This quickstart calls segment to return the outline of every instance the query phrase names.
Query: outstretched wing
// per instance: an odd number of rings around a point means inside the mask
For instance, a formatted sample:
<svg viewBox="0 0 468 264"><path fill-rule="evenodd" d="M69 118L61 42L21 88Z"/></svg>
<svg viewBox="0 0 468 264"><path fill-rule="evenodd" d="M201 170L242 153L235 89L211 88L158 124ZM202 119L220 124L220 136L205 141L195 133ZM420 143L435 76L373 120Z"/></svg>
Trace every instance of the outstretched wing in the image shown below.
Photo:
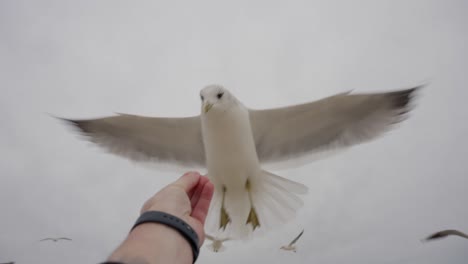
<svg viewBox="0 0 468 264"><path fill-rule="evenodd" d="M358 94L342 93L313 102L294 106L263 110L249 110L251 123L258 156L262 163L286 161L288 159L332 149L339 149L372 140L387 131L394 125L404 120L411 109L410 102L414 93L419 87L415 87L410 89L391 92L367 94Z"/></svg>
<svg viewBox="0 0 468 264"><path fill-rule="evenodd" d="M453 235L461 237L466 238L468 239L468 235L460 231L451 229L452 230L443 230L435 233L429 236L425 239L427 241L444 238L450 235Z"/></svg>
<svg viewBox="0 0 468 264"><path fill-rule="evenodd" d="M112 153L123 156L135 161L162 161L184 166L205 166L205 155L201 132L201 124L199 116L183 118L164 118L148 117L124 114L118 114L120 115L95 119L81 120L76 120L64 119L77 127L88 139Z"/></svg>
<svg viewBox="0 0 468 264"><path fill-rule="evenodd" d="M294 239L293 239L289 245L290 246L294 245L299 239L302 235L304 232L304 230L302 230L300 234Z"/></svg>

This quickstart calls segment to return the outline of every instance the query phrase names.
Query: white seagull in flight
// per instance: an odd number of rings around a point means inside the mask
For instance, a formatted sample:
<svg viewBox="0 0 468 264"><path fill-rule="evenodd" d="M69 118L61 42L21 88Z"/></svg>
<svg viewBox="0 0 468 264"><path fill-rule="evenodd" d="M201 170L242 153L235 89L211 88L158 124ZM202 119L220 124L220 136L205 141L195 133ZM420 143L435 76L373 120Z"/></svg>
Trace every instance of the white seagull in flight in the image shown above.
<svg viewBox="0 0 468 264"><path fill-rule="evenodd" d="M283 246L279 249L283 249L283 250L296 252L296 247L295 245L304 232L304 230L302 230L299 235L292 240L288 245L284 246Z"/></svg>
<svg viewBox="0 0 468 264"><path fill-rule="evenodd" d="M72 239L64 237L61 237L57 238L45 238L40 240L40 242L49 240L55 242L57 242L61 240L66 240L71 241Z"/></svg>
<svg viewBox="0 0 468 264"><path fill-rule="evenodd" d="M74 124L88 139L115 154L121 155L136 161L166 162L191 168L198 167L208 168L208 176L215 186L215 190L206 225L208 233L223 232L223 236L238 239L249 238L255 229L276 228L293 217L304 201L299 197L307 192L307 187L302 184L282 177L262 169L262 164L282 162L325 150L345 148L374 139L383 134L405 118L410 110L410 102L417 87L409 89L389 92L362 94L341 93L317 101L285 107L263 110L255 110L248 108L224 87L217 85L210 85L200 91L201 115L181 118L151 117L123 114L95 119L79 120L66 120Z"/></svg>

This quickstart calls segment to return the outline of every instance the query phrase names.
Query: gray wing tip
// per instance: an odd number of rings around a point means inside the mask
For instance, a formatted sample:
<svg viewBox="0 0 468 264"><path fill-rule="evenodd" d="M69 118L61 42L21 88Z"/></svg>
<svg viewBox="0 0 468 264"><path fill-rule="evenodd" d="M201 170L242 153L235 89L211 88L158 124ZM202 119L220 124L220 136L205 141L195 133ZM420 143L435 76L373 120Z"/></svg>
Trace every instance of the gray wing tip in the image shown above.
<svg viewBox="0 0 468 264"><path fill-rule="evenodd" d="M302 230L298 236L298 237L302 236L303 232L304 234L304 229L302 229Z"/></svg>
<svg viewBox="0 0 468 264"><path fill-rule="evenodd" d="M79 132L88 133L90 132L89 127L89 123L91 123L87 120L70 119L61 117L53 116L53 117L70 126L78 130Z"/></svg>
<svg viewBox="0 0 468 264"><path fill-rule="evenodd" d="M387 95L392 98L392 106L395 108L399 109L403 109L409 107L411 102L412 102L416 95L422 88L426 86L427 85L422 85L403 90L388 93Z"/></svg>
<svg viewBox="0 0 468 264"><path fill-rule="evenodd" d="M434 239L439 239L449 236L447 235L458 233L459 231L451 229L447 229L447 230L438 231L438 232L432 234L425 239L425 241L436 240Z"/></svg>
<svg viewBox="0 0 468 264"><path fill-rule="evenodd" d="M438 232L433 234L429 236L424 239L426 241L431 241L436 239L440 239L443 238L447 236L447 234L444 234L442 230L441 232Z"/></svg>
<svg viewBox="0 0 468 264"><path fill-rule="evenodd" d="M289 246L291 246L296 243L303 234L304 233L304 229L302 229L302 231L298 234L300 235L298 235L290 242Z"/></svg>

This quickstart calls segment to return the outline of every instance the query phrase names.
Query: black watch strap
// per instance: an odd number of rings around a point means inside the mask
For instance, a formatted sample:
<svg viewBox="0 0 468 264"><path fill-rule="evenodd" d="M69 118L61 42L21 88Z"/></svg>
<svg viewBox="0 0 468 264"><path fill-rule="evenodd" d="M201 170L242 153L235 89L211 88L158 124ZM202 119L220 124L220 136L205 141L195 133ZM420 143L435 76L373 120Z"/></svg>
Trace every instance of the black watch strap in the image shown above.
<svg viewBox="0 0 468 264"><path fill-rule="evenodd" d="M164 224L171 227L175 229L188 241L192 248L193 254L193 264L197 260L199 253L199 240L197 235L195 231L185 222L181 219L172 215L159 211L148 211L142 214L141 214L134 225L131 230L132 230L137 226L144 223L159 223Z"/></svg>

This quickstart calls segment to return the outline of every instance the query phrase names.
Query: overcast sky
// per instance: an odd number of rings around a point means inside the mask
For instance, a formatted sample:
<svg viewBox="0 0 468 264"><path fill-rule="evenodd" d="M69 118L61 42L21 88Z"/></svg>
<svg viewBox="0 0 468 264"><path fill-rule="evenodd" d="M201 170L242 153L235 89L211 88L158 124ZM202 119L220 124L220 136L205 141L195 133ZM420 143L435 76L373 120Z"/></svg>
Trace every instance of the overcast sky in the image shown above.
<svg viewBox="0 0 468 264"><path fill-rule="evenodd" d="M453 237L430 243L421 243L420 239L435 231L452 228L468 231L468 142L465 138L468 133L468 73L468 2L443 0L323 1L105 1L0 1L0 262L14 260L18 263L96 263L104 260L122 240L137 217L142 203L155 192L178 177L182 171L164 171L130 162L123 158L111 155L83 140L70 128L52 118L48 114L73 118L92 118L119 112L155 116L183 116L199 114L199 90L210 83L223 84L250 108L269 108L315 100L343 91L374 92L405 88L425 82L431 83L421 93L411 117L395 130L376 140L299 168L273 172L308 185L310 190L297 217L284 227L247 243L228 243L226 252L216 254L203 247L198 263L425 263L465 263L468 258L468 241ZM280 251L278 247L289 242L303 227L306 231L298 244L298 253ZM39 243L40 239L49 236L65 236L73 238L73 242Z"/></svg>

